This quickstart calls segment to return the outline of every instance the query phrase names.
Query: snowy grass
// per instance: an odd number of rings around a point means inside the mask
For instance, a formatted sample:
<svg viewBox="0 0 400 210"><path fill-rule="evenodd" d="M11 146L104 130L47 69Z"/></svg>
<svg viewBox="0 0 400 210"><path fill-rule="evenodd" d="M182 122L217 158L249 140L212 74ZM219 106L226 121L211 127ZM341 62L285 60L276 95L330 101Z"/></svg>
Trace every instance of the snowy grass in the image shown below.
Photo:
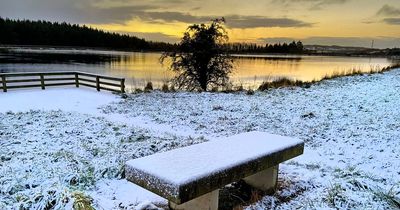
<svg viewBox="0 0 400 210"><path fill-rule="evenodd" d="M0 152L1 156L0 175L1 188L0 193L0 205L17 209L23 208L44 209L77 206L86 207L92 204L91 199L87 197L87 191L94 190L97 182L103 179L124 179L124 163L130 159L149 155L158 152L195 143L202 140L196 140L170 135L156 136L144 129L129 127L125 125L116 125L100 117L60 111L30 111L17 113L9 112L0 114L0 131L1 143Z"/></svg>
<svg viewBox="0 0 400 210"><path fill-rule="evenodd" d="M83 91L83 99L61 100L60 104L53 101L46 109L46 104L34 100L36 96L24 99L19 95L29 96L37 93L23 91L0 94L0 208L28 208L45 209L49 207L72 208L78 205L90 205L97 209L113 209L154 207L151 203L164 205L166 201L123 180L123 164L125 160L200 142L210 139L255 130L300 138L306 141L305 154L280 165L278 191L273 196L265 196L259 201L245 208L252 209L291 209L295 208L326 209L398 209L400 193L400 110L400 69L381 74L353 76L324 81L309 88L294 87L266 91L248 95L244 92L227 94L221 93L164 93L156 91L150 93L130 94L125 100L112 95L100 95L106 99L106 103L96 99L94 104L84 98L96 96L81 88L73 91ZM19 101L17 106L2 101ZM71 91L54 90L66 95Z"/></svg>
<svg viewBox="0 0 400 210"><path fill-rule="evenodd" d="M244 93L234 94L208 93L195 94L189 93L172 93L166 94L158 92L132 95L124 101L104 108L105 113L117 113L133 118L143 116L149 117L153 122L170 125L174 130L185 129L199 135L210 137L228 136L234 134L254 130L264 131L276 134L297 137L306 141L305 155L283 164L281 172L282 177L290 176L290 178L281 180L279 184L284 184L293 179L298 181L278 192L275 196L269 197L250 208L262 209L275 207L286 208L371 208L376 209L393 208L393 201L399 197L400 163L399 159L400 115L400 74L399 69L381 74L353 76L324 81L310 88L291 88L271 90L267 92L258 92L254 95L249 96ZM395 186L393 197L380 196L378 192L388 193ZM293 191L293 195L286 196L287 190Z"/></svg>

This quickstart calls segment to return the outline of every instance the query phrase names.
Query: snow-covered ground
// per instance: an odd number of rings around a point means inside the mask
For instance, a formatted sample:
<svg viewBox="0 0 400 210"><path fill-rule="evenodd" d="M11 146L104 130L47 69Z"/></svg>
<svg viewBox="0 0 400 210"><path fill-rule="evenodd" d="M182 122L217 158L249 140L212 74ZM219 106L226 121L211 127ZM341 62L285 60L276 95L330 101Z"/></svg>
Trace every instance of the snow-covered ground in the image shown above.
<svg viewBox="0 0 400 210"><path fill-rule="evenodd" d="M123 180L123 164L126 160L201 142L224 136L255 130L300 138L306 141L306 147L303 155L280 165L278 193L263 198L258 202L245 208L252 209L281 208L286 209L300 208L365 209L400 209L400 69L382 74L340 78L323 82L310 88L284 88L248 95L244 93L165 93L157 92L129 95L125 100L117 95L86 89L19 90L0 94L0 208L27 208L70 207L90 203L97 209L126 209L154 207L151 203L162 207L167 201L157 196Z"/></svg>

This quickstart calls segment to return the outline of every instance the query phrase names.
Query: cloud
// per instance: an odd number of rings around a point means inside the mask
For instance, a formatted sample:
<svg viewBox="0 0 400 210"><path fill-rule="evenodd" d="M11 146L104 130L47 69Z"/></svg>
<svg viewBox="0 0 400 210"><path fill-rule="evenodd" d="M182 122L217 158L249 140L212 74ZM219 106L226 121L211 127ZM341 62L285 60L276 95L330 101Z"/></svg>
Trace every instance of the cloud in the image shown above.
<svg viewBox="0 0 400 210"><path fill-rule="evenodd" d="M387 48L400 47L400 38L396 37L309 37L307 38L301 39L302 43L308 45L324 45L331 46L329 45L345 46L366 47L370 47L373 39L375 47L380 48ZM259 41L269 43L277 43L290 42L294 40L298 40L299 39L288 37L277 37L273 38L260 38Z"/></svg>
<svg viewBox="0 0 400 210"><path fill-rule="evenodd" d="M167 11L165 12L145 12L141 15L143 16L138 16L140 19L150 21L150 22L156 20L162 20L166 22L171 22L173 21L187 23L195 23L206 22L216 18L204 16L194 16L188 13L175 12L171 12Z"/></svg>
<svg viewBox="0 0 400 210"><path fill-rule="evenodd" d="M294 19L286 18L274 18L259 16L246 16L234 15L230 15L228 16L224 16L228 23L226 23L229 28L241 28L239 29L248 28L269 27L280 27L284 28L289 27L311 27L313 24Z"/></svg>
<svg viewBox="0 0 400 210"><path fill-rule="evenodd" d="M384 6L377 11L376 15L386 17L381 20L381 21L387 24L392 25L400 25L400 8L398 8L385 4Z"/></svg>
<svg viewBox="0 0 400 210"><path fill-rule="evenodd" d="M169 35L162 33L154 32L156 33L148 32L132 32L128 34L130 34L140 38L143 38L147 40L154 41L160 41L164 42L175 43L179 41L180 39L181 38ZM121 33L123 33L122 31Z"/></svg>
<svg viewBox="0 0 400 210"><path fill-rule="evenodd" d="M323 0L321 1L320 1L314 5L309 9L314 10L320 10L324 7L329 6L327 5L343 4L344 4L350 1L351 0Z"/></svg>
<svg viewBox="0 0 400 210"><path fill-rule="evenodd" d="M400 9L386 4L387 5L384 5L381 9L380 8L376 14L382 16L399 16L400 14Z"/></svg>
<svg viewBox="0 0 400 210"><path fill-rule="evenodd" d="M293 38L285 37L274 37L272 38L259 38L258 41L272 44L279 43L289 43L297 39Z"/></svg>
<svg viewBox="0 0 400 210"><path fill-rule="evenodd" d="M189 0L167 0L169 1L161 0L152 0L150 1L145 1L147 2L151 2L157 4L161 4L165 5L165 3L174 4L181 4L189 2ZM131 1L133 0L129 0Z"/></svg>
<svg viewBox="0 0 400 210"><path fill-rule="evenodd" d="M33 1L11 0L1 0L0 13L3 17L18 18L23 18L36 20L39 19L44 19L52 21L65 21L75 23L105 23L103 24L112 23L121 23L131 19L135 16L141 15L146 11L159 8L158 6L150 4L142 5L125 5L121 6L120 3L124 4L124 0L120 0L117 2L113 1L112 5L108 6L101 0L71 0L67 1L63 0L41 0Z"/></svg>
<svg viewBox="0 0 400 210"><path fill-rule="evenodd" d="M77 21L95 24L96 23L106 24L109 23L123 23L137 16L143 16L147 10L156 9L158 8L154 6L142 5L135 6L123 6L119 7L101 8L93 7L93 6L82 9L79 13L80 15L71 17L77 19Z"/></svg>
<svg viewBox="0 0 400 210"><path fill-rule="evenodd" d="M113 1L107 0L80 0L83 1L98 3L111 3L109 2L116 3L122 3L126 5L137 5L137 3L141 3L145 2L145 5L159 6L166 5L183 4L191 1L189 0L167 0L169 1L163 0L148 0L144 1L130 0L111 0Z"/></svg>
<svg viewBox="0 0 400 210"><path fill-rule="evenodd" d="M242 29L247 28L270 27L310 27L314 24L299 20L287 18L275 18L260 16L250 16L232 15L224 16L227 21L226 25L230 28L238 28ZM199 23L208 22L219 17L215 16L194 16L189 13L173 12L165 11L167 12L152 12L142 11L140 12L136 11L136 16L142 20L152 23L160 23L160 21L169 22L181 22L190 24L195 23Z"/></svg>
<svg viewBox="0 0 400 210"><path fill-rule="evenodd" d="M275 4L281 4L285 6L286 7L288 7L294 4L298 5L299 4L305 4L310 5L309 8L311 10L320 10L330 5L333 5L344 4L352 0L272 0L271 2Z"/></svg>
<svg viewBox="0 0 400 210"><path fill-rule="evenodd" d="M369 20L365 20L360 23L367 24L372 24L377 23L377 21Z"/></svg>
<svg viewBox="0 0 400 210"><path fill-rule="evenodd" d="M223 17L227 20L226 25L230 28L238 28L242 29L247 28L270 27L311 27L313 24L294 19L286 18L275 18L260 16L250 16L232 15L228 15ZM197 23L208 22L219 17L215 16L194 16L188 13L172 12L147 12L140 18L149 21L154 21L161 20L167 22L175 21L179 22L188 23Z"/></svg>
<svg viewBox="0 0 400 210"><path fill-rule="evenodd" d="M195 7L191 8L192 11L196 11L201 9L203 7Z"/></svg>
<svg viewBox="0 0 400 210"><path fill-rule="evenodd" d="M391 25L400 25L400 18L386 18L382 20L384 21L382 22L384 22Z"/></svg>
<svg viewBox="0 0 400 210"><path fill-rule="evenodd" d="M158 0L139 1L125 0L106 1L104 0L72 0L68 1L60 0L40 0L41 4L30 1L26 3L21 0L0 0L5 2L0 8L0 14L5 17L17 18L40 19L45 16L47 20L54 21L64 21L73 23L96 24L124 24L128 21L137 18L147 23L160 24L164 24L174 22L179 22L188 24L208 22L221 16L213 15L205 15L199 16L177 10L165 11L165 8L176 8L172 4L188 4L199 0L189 0L189 2L182 0L174 0L170 1ZM314 24L306 22L300 20L283 17L250 16L235 14L225 16L228 28L240 28L279 27L309 27ZM15 17L15 11L19 11L19 16Z"/></svg>

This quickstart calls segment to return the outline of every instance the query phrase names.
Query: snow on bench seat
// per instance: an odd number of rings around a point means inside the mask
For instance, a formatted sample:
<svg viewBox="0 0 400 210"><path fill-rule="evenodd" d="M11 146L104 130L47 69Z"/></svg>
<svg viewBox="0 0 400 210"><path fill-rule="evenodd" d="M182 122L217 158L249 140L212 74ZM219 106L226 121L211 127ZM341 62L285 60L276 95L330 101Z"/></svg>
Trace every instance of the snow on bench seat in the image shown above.
<svg viewBox="0 0 400 210"><path fill-rule="evenodd" d="M126 179L139 185L169 200L176 204L181 204L229 184L269 168L275 166L284 161L297 156L303 153L304 144L302 140L260 132L249 132L229 137L181 148L136 159L131 160L126 163Z"/></svg>

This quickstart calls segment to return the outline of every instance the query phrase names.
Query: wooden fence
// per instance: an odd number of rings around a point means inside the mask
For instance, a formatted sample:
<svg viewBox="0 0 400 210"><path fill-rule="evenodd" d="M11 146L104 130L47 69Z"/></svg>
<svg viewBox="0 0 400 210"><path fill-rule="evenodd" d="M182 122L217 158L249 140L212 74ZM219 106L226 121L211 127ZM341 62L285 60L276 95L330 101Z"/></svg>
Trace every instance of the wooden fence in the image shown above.
<svg viewBox="0 0 400 210"><path fill-rule="evenodd" d="M26 73L0 73L1 82L0 87L3 91L3 92L7 92L8 89L25 88L41 87L43 90L47 87L54 86L66 86L73 85L77 87L81 86L85 86L90 87L97 89L97 91L104 90L123 93L125 92L125 78L120 78L107 76L87 73L83 72L28 72Z"/></svg>

